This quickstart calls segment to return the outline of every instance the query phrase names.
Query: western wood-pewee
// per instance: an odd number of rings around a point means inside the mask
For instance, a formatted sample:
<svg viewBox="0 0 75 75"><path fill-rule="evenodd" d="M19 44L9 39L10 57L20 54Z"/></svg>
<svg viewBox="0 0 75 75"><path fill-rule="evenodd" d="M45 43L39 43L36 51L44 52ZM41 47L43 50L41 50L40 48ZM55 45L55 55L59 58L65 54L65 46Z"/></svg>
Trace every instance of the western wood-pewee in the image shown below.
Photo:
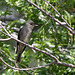
<svg viewBox="0 0 75 75"><path fill-rule="evenodd" d="M35 25L36 26L36 24L33 24L35 23L31 20L27 22L20 30L18 34L18 39L26 43L28 43L30 39L32 32L32 31ZM26 46L21 43L17 42L17 48L16 53L18 54L17 57L17 61L15 62L20 62L21 58L21 54L22 54L26 47Z"/></svg>

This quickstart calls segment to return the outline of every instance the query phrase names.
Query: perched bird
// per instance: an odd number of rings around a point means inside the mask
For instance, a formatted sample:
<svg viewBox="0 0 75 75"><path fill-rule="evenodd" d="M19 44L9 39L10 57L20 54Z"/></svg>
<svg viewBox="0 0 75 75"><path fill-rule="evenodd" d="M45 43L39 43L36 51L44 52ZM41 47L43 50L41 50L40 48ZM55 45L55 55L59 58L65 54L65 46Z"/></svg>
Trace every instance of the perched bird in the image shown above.
<svg viewBox="0 0 75 75"><path fill-rule="evenodd" d="M26 43L28 43L31 37L33 28L37 25L31 20L27 22L19 31L18 35L18 39ZM17 57L17 61L15 62L20 62L21 58L21 54L22 54L26 47L26 46L21 43L17 42L17 48L16 53L18 54Z"/></svg>

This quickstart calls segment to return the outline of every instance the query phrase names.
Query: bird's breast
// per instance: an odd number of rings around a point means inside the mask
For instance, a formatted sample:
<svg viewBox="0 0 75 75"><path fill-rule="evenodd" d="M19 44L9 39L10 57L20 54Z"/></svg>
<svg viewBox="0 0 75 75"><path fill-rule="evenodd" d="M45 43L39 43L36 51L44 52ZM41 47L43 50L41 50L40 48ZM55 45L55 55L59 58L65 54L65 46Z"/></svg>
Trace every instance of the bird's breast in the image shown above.
<svg viewBox="0 0 75 75"><path fill-rule="evenodd" d="M27 33L26 37L25 38L24 42L29 42L31 35L32 31L30 29Z"/></svg>

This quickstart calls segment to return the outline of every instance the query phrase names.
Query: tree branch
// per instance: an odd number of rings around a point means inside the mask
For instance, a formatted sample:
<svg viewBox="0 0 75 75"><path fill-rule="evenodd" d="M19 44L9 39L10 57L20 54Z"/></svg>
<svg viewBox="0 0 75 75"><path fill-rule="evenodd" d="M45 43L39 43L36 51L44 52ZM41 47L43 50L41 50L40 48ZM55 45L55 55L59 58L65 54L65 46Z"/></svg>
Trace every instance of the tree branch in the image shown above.
<svg viewBox="0 0 75 75"><path fill-rule="evenodd" d="M62 26L68 30L73 34L75 34L75 30L73 30L70 28L64 25L57 19L53 17L53 16L46 12L35 4L28 0L26 0L26 1L41 11L49 17L53 19L53 20L57 22Z"/></svg>
<svg viewBox="0 0 75 75"><path fill-rule="evenodd" d="M17 68L12 66L8 64L0 57L0 61L1 61L7 66L15 70L21 70L19 71L27 70L25 71L29 70L33 70L41 68L54 64L56 62L49 63L49 64L37 67L29 68Z"/></svg>
<svg viewBox="0 0 75 75"><path fill-rule="evenodd" d="M68 26L70 28L73 30L73 29L67 22L64 18L54 7L54 6L51 5L48 1L44 0L48 5L49 3L49 7L50 5L54 10L54 11L58 12L57 13L62 19Z"/></svg>
<svg viewBox="0 0 75 75"><path fill-rule="evenodd" d="M69 64L62 62L56 62L56 64L57 64L68 67L75 68L75 65L71 64Z"/></svg>
<svg viewBox="0 0 75 75"><path fill-rule="evenodd" d="M29 70L33 70L41 68L52 65L52 64L56 64L63 65L63 66L75 68L75 65L65 63L59 62L52 62L46 65L41 66L37 67L29 68L17 68L12 66L8 64L0 57L0 61L1 61L7 66L15 70L21 70L19 71L27 70L25 71Z"/></svg>
<svg viewBox="0 0 75 75"><path fill-rule="evenodd" d="M0 49L0 53L4 56L4 58L8 59L8 60L13 62L15 65L16 67L17 65L13 59L11 58L10 57L6 52Z"/></svg>
<svg viewBox="0 0 75 75"><path fill-rule="evenodd" d="M0 39L0 41L7 41L11 39L12 38L9 38L5 39Z"/></svg>

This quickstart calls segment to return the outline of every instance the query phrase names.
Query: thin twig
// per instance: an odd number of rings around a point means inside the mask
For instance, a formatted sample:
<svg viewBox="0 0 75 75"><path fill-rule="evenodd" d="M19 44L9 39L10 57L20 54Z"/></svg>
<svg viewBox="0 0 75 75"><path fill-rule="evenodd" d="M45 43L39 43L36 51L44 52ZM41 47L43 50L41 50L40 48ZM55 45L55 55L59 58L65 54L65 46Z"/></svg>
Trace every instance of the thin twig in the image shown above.
<svg viewBox="0 0 75 75"><path fill-rule="evenodd" d="M70 68L75 68L75 65L71 64L69 64L62 62L57 62L55 63L63 66L72 67Z"/></svg>
<svg viewBox="0 0 75 75"><path fill-rule="evenodd" d="M9 38L5 39L0 39L0 41L7 41L11 39L12 38Z"/></svg>
<svg viewBox="0 0 75 75"><path fill-rule="evenodd" d="M68 67L75 68L75 65L65 63L59 62L52 62L46 65L41 66L37 67L29 68L17 68L12 66L8 64L0 57L0 61L1 61L7 66L15 70L18 70L23 71L24 70L28 71L29 70L33 70L41 68L52 65L52 64L56 64Z"/></svg>
<svg viewBox="0 0 75 75"><path fill-rule="evenodd" d="M54 64L56 62L49 63L49 64L37 67L29 68L17 68L12 66L8 64L0 57L0 61L1 61L7 66L15 70L21 70L19 71L27 70L25 71L29 70L33 70L41 68Z"/></svg>
<svg viewBox="0 0 75 75"><path fill-rule="evenodd" d="M59 16L62 15L54 8L55 7L51 5L48 1L44 0L48 5L49 3L49 7L50 6L56 11Z"/></svg>
<svg viewBox="0 0 75 75"><path fill-rule="evenodd" d="M73 29L67 22L64 18L54 7L54 6L51 5L48 1L44 0L48 5L49 3L49 7L50 5L54 10L54 11L58 12L57 13L63 20L68 26L69 27L73 30Z"/></svg>
<svg viewBox="0 0 75 75"><path fill-rule="evenodd" d="M1 53L5 58L9 60L15 64L16 67L17 65L13 59L12 58L11 59L9 55L2 50L0 48Z"/></svg>
<svg viewBox="0 0 75 75"><path fill-rule="evenodd" d="M0 73L6 69L7 67L8 66L4 67L0 70Z"/></svg>
<svg viewBox="0 0 75 75"><path fill-rule="evenodd" d="M8 36L5 32L1 31L0 32Z"/></svg>
<svg viewBox="0 0 75 75"><path fill-rule="evenodd" d="M45 14L49 17L56 21L57 22L62 26L68 30L73 34L75 34L75 31L70 28L69 28L61 23L58 19L54 18L53 16L46 12L35 4L28 0L26 0L27 2L34 6Z"/></svg>

